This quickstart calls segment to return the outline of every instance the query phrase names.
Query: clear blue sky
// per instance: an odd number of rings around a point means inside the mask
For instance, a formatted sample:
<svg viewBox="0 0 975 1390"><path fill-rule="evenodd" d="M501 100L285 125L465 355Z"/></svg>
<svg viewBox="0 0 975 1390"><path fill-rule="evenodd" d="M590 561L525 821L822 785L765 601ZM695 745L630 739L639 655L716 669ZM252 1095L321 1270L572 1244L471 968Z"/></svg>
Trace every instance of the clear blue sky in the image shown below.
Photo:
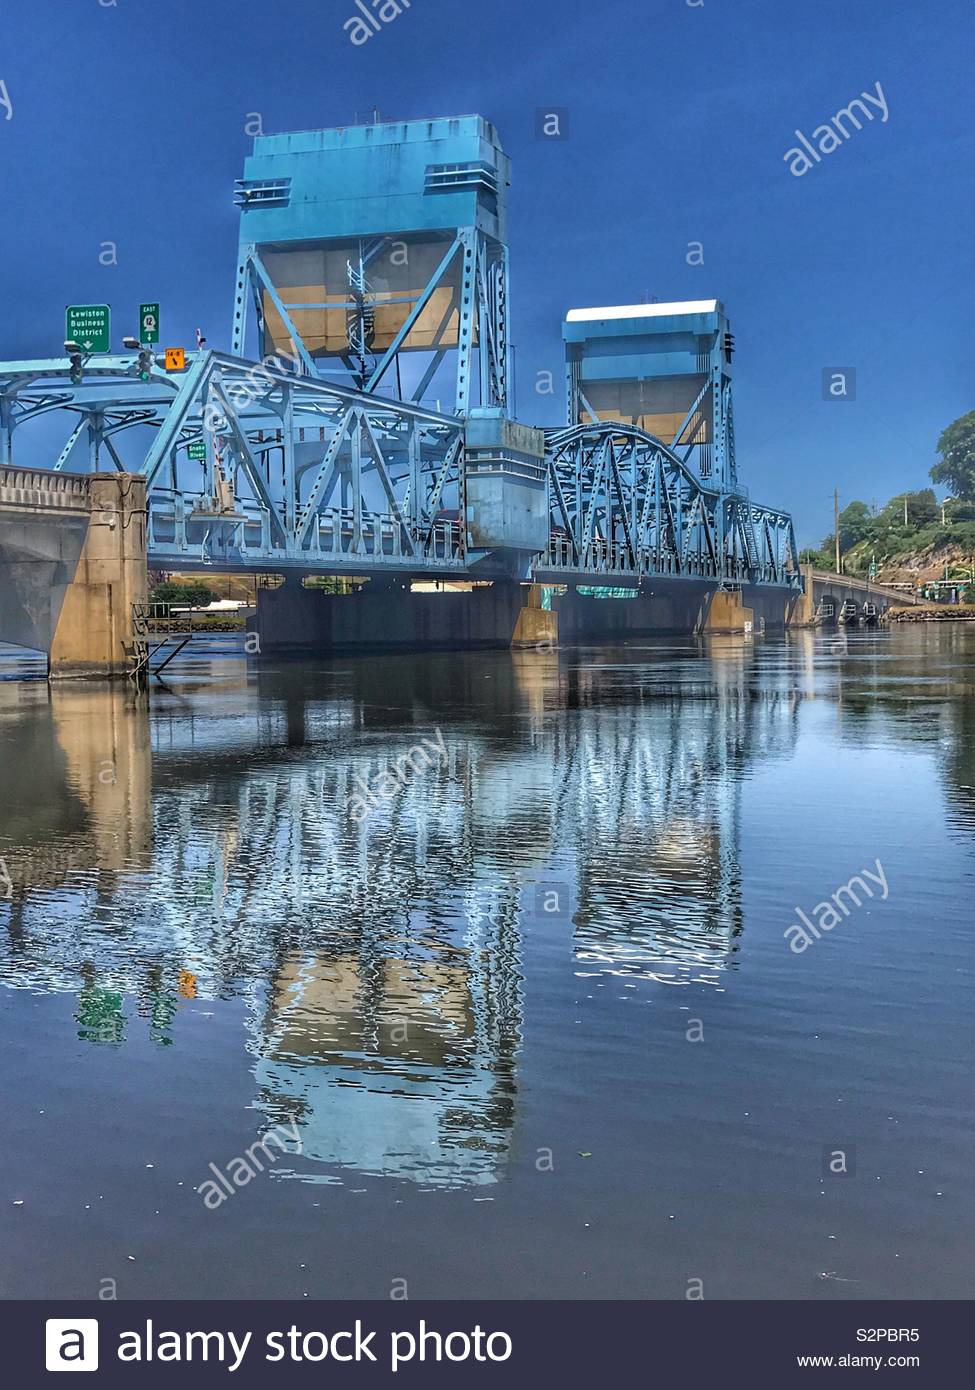
<svg viewBox="0 0 975 1390"><path fill-rule="evenodd" d="M266 132L343 124L373 109L395 118L480 112L493 120L514 163L511 197L512 304L519 414L554 423L559 403L532 393L537 371L561 371L561 315L571 306L716 296L726 303L736 337L735 394L740 473L755 497L793 509L802 543L819 539L831 526L831 488L868 501L926 483L939 430L975 405L971 356L973 200L972 65L975 5L966 0L923 6L915 0L616 0L604 5L534 0L417 0L369 43L355 49L342 29L354 0L167 0L151 7L142 0L4 0L0 24L0 73L13 113L0 112L0 359L52 353L62 342L64 303L111 301L116 317L145 298L163 301L164 338L191 346L198 323L214 347L228 347L236 233L231 187L251 142L244 130L249 113L260 112ZM799 127L806 135L879 81L888 108L797 179L783 158ZM552 106L569 108L569 139L556 142L535 139L535 110ZM825 367L857 370L856 402L823 401L822 374ZM117 243L118 266L99 264L101 244ZM704 245L704 266L686 264L691 241Z"/></svg>

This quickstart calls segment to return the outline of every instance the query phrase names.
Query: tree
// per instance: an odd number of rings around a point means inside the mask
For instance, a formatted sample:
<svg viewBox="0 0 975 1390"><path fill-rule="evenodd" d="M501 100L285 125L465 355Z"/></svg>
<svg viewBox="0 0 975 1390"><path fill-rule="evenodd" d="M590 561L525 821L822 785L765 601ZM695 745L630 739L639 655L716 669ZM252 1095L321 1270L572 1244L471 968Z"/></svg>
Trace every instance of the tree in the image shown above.
<svg viewBox="0 0 975 1390"><path fill-rule="evenodd" d="M869 535L872 519L869 507L861 501L853 501L847 505L839 515L839 527L841 550L846 551Z"/></svg>
<svg viewBox="0 0 975 1390"><path fill-rule="evenodd" d="M937 448L942 460L931 469L930 475L934 483L948 486L956 498L965 501L975 500L975 410L960 417L945 429L938 440Z"/></svg>
<svg viewBox="0 0 975 1390"><path fill-rule="evenodd" d="M214 601L215 595L209 587L200 581L194 581L184 584L168 581L155 586L150 595L150 601L193 607L205 607Z"/></svg>
<svg viewBox="0 0 975 1390"><path fill-rule="evenodd" d="M895 495L886 503L880 514L881 530L905 525L905 510L908 528L917 528L928 525L940 520L940 508L932 488Z"/></svg>

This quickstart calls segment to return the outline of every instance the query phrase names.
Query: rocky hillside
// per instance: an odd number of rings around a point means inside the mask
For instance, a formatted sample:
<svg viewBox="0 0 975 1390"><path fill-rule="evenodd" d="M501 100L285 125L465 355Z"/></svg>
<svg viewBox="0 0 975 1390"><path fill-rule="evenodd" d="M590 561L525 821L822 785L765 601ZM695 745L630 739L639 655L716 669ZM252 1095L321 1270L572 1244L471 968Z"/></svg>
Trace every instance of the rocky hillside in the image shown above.
<svg viewBox="0 0 975 1390"><path fill-rule="evenodd" d="M955 526L922 528L912 536L893 539L885 545L864 541L852 547L844 556L844 566L849 573L866 574L872 560L878 565L876 577L880 582L921 584L944 579L947 571L947 578L971 581L975 564L975 523L963 523Z"/></svg>

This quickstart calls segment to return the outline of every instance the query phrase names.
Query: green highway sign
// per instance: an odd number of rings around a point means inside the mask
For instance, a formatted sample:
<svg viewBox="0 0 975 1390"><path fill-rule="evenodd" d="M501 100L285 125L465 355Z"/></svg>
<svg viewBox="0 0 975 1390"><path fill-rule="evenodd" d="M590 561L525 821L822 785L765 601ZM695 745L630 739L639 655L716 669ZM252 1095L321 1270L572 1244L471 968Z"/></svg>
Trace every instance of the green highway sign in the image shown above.
<svg viewBox="0 0 975 1390"><path fill-rule="evenodd" d="M187 451L187 455L190 460L205 460L207 454L205 442L200 441L189 444Z"/></svg>
<svg viewBox="0 0 975 1390"><path fill-rule="evenodd" d="M158 344L160 340L159 333L160 307L159 303L145 303L140 305L140 342L146 344Z"/></svg>
<svg viewBox="0 0 975 1390"><path fill-rule="evenodd" d="M73 341L78 343L85 353L107 354L111 351L110 330L110 305L71 305L66 307L65 316L65 341Z"/></svg>

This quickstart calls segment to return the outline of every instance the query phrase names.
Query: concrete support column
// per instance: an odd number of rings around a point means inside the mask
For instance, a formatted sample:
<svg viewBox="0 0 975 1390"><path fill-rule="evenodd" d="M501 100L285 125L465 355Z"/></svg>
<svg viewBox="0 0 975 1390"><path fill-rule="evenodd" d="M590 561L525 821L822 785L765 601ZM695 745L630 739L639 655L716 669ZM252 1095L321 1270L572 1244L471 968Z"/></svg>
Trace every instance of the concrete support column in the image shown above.
<svg viewBox="0 0 975 1390"><path fill-rule="evenodd" d="M94 474L90 479L91 514L86 538L73 580L68 585L49 654L49 678L53 680L77 678L114 678L126 676L130 668L129 654L136 640L132 614L133 604L147 601L146 512L146 482L141 475L114 472Z"/></svg>
<svg viewBox="0 0 975 1390"><path fill-rule="evenodd" d="M804 582L804 592L797 598L789 618L790 625L801 626L810 625L815 621L816 607L814 592L813 564L801 564L800 569Z"/></svg>
<svg viewBox="0 0 975 1390"><path fill-rule="evenodd" d="M710 633L719 632L744 632L752 630L754 621L753 609L744 606L740 591L718 591L714 593L709 604L703 626L703 631Z"/></svg>
<svg viewBox="0 0 975 1390"><path fill-rule="evenodd" d="M542 585L533 584L524 589L525 601L519 614L512 639L512 647L523 647L545 645L551 647L558 643L558 613L542 608Z"/></svg>

